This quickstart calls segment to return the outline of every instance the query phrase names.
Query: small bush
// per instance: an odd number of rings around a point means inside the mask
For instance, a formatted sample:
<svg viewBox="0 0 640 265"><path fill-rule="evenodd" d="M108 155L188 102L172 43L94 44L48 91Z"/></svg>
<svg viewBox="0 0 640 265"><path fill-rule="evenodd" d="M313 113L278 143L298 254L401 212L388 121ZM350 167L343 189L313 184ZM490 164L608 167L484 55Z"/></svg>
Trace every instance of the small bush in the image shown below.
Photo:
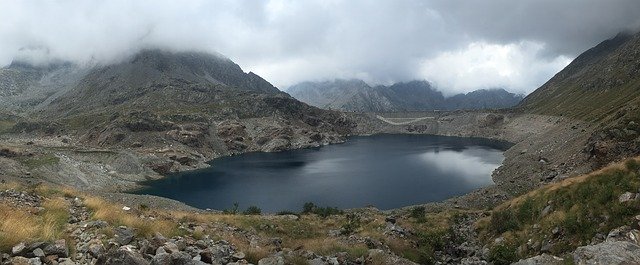
<svg viewBox="0 0 640 265"><path fill-rule="evenodd" d="M245 215L261 215L261 209L259 207L255 206L250 206L242 213Z"/></svg>
<svg viewBox="0 0 640 265"><path fill-rule="evenodd" d="M490 261L497 265L507 265L512 263L518 261L518 257L515 248L509 245L495 245L490 249L489 254L489 261Z"/></svg>
<svg viewBox="0 0 640 265"><path fill-rule="evenodd" d="M302 213L305 214L315 214L321 217L325 218L332 215L339 215L344 214L344 212L335 207L320 207L310 202L308 202L303 205L303 209Z"/></svg>
<svg viewBox="0 0 640 265"><path fill-rule="evenodd" d="M425 216L426 212L426 208L423 206L418 206L411 209L410 216L415 219L419 222L424 222L426 221Z"/></svg>
<svg viewBox="0 0 640 265"><path fill-rule="evenodd" d="M518 229L519 227L517 220L513 213L510 209L505 209L503 210L499 210L492 213L489 225L490 230L497 234L501 234L507 231Z"/></svg>
<svg viewBox="0 0 640 265"><path fill-rule="evenodd" d="M229 214L234 215L238 214L239 210L239 205L237 202L233 204L232 208L228 209L224 209L223 212L225 214Z"/></svg>
<svg viewBox="0 0 640 265"><path fill-rule="evenodd" d="M290 211L284 210L286 211L281 211L276 213L276 215L292 215L299 216L299 213L293 212L294 211Z"/></svg>
<svg viewBox="0 0 640 265"><path fill-rule="evenodd" d="M360 217L354 214L348 214L347 216L347 220L348 220L346 224L342 225L341 229L342 227L341 233L344 235L350 235L356 232L361 226L361 222Z"/></svg>

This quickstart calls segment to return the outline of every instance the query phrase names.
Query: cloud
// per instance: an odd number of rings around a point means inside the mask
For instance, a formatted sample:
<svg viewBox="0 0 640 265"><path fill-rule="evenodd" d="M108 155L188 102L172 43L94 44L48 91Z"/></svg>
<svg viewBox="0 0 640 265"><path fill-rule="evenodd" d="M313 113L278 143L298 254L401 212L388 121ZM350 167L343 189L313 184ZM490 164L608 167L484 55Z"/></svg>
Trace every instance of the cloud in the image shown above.
<svg viewBox="0 0 640 265"><path fill-rule="evenodd" d="M640 26L640 4L637 0L523 0L519 1L503 0L472 1L452 0L382 0L373 2L365 0L310 0L306 1L284 0L189 0L181 1L159 0L71 0L49 1L24 0L18 1L0 0L0 65L7 65L16 58L28 59L38 63L54 60L69 60L80 63L110 63L126 57L144 48L162 48L176 50L194 50L220 53L237 62L247 71L253 71L282 88L301 81L340 78L361 78L371 83L389 83L414 79L432 79L441 84L444 91L466 91L475 84L479 87L501 85L513 87L519 91L530 92L547 79L564 63L586 49L622 30ZM462 74L453 64L468 66L475 62L473 73ZM506 56L493 56L489 54L506 51ZM473 56L474 60L464 60L463 55ZM460 75L466 80L449 80ZM505 71L514 73L504 78ZM522 65L533 65L532 70Z"/></svg>
<svg viewBox="0 0 640 265"><path fill-rule="evenodd" d="M540 52L544 51L544 45L539 43L523 42L503 45L480 42L474 42L462 49L450 52L443 52L434 58L426 59L421 66L422 76L435 83L437 87L446 87L450 89L446 91L449 95L459 93L464 93L483 88L509 88L512 92L523 93L530 93L532 87L538 87L548 78L569 64L571 59L562 55L548 59L539 56Z"/></svg>

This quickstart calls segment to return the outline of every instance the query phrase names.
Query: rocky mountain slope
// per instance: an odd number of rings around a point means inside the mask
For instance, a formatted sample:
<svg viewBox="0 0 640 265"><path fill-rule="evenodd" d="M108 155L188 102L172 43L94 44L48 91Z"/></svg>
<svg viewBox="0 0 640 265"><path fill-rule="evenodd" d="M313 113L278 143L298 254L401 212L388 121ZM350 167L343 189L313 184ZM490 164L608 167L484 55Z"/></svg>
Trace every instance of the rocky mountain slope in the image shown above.
<svg viewBox="0 0 640 265"><path fill-rule="evenodd" d="M79 179L83 186L101 186L108 183L109 176L99 179L85 180L91 175L100 173L79 165L88 161L106 163L105 157L97 159L97 150L119 153L122 158L143 165L124 168L114 161L112 171L122 179L142 179L155 177L143 168L149 168L159 173L207 166L204 162L220 156L255 151L278 151L287 149L309 147L344 141L353 126L341 113L314 108L296 100L253 73L246 73L236 64L221 56L190 52L175 53L157 50L146 50L119 63L74 71L78 74L69 79L57 78L56 86L43 86L50 77L63 69L78 69L66 64L61 68L51 67L44 70L33 67L13 66L3 69L4 79L0 92L11 96L5 99L8 106L19 106L5 110L6 114L0 117L0 128L19 151L25 149L20 137L33 138L25 141L35 143L17 154L40 154L53 146L63 146L68 151L83 151L79 154L65 153L70 166L77 169L56 167L37 174L47 175L50 180L61 181L56 175L86 169ZM44 157L57 157L57 161L68 161L50 153ZM28 169L17 169L13 172L24 172Z"/></svg>
<svg viewBox="0 0 640 265"><path fill-rule="evenodd" d="M387 112L410 111L470 109L484 109L505 108L514 106L520 102L522 96L513 94L501 89L479 90L465 94L458 94L451 97L446 97L429 83L425 81L414 81L403 83L397 83L390 86L370 86L361 80L342 80L338 79L333 81L317 82L304 82L291 87L286 91L294 97L311 105L327 109L334 109L346 111L365 112Z"/></svg>
<svg viewBox="0 0 640 265"><path fill-rule="evenodd" d="M640 102L640 33L633 34L621 33L611 39L606 40L577 57L573 62L557 74L540 88L526 97L519 106L522 111L559 116L565 116L590 122L597 128L590 138L585 148L592 160L600 166L605 165L609 162L640 154L640 141L638 137L640 130L640 114L638 110Z"/></svg>

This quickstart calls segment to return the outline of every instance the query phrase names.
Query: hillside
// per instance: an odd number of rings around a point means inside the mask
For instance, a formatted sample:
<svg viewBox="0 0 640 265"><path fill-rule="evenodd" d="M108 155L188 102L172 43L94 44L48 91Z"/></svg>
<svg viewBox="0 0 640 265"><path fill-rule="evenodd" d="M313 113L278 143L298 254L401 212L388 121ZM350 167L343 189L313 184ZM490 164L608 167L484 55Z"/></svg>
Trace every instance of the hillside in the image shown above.
<svg viewBox="0 0 640 265"><path fill-rule="evenodd" d="M583 53L541 87L526 97L519 106L526 111L542 114L565 116L591 121L620 118L618 112L634 109L640 100L640 55L638 51L640 47L640 34L621 33L613 38L604 41Z"/></svg>
<svg viewBox="0 0 640 265"><path fill-rule="evenodd" d="M491 109L512 107L519 103L522 97L508 92L503 89L478 90L465 94L458 94L447 98L427 81L414 81L403 83L397 83L390 86L370 86L361 80L343 80L337 79L333 81L317 82L304 82L291 87L286 91L294 97L308 104L321 108L360 112L389 112L443 110L478 109Z"/></svg>

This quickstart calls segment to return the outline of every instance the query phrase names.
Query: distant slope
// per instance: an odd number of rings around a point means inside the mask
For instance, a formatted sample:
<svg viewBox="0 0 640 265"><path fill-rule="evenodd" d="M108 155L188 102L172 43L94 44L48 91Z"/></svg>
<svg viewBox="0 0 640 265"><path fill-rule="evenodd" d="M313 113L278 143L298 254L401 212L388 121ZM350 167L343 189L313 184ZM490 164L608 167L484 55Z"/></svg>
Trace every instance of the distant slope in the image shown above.
<svg viewBox="0 0 640 265"><path fill-rule="evenodd" d="M333 81L317 82L304 82L291 87L286 91L294 97L311 105L327 109L362 112L384 112L407 111L440 110L471 109L502 108L512 107L520 102L522 96L513 94L502 89L480 90L447 98L427 81L414 81L394 84L390 86L379 86L371 87L361 80L342 80L338 79Z"/></svg>
<svg viewBox="0 0 640 265"><path fill-rule="evenodd" d="M588 50L579 56L571 63L541 87L526 97L520 105L525 111L543 114L568 116L589 121L601 120L613 115L622 109L640 103L640 34L620 34L613 38L607 40Z"/></svg>

